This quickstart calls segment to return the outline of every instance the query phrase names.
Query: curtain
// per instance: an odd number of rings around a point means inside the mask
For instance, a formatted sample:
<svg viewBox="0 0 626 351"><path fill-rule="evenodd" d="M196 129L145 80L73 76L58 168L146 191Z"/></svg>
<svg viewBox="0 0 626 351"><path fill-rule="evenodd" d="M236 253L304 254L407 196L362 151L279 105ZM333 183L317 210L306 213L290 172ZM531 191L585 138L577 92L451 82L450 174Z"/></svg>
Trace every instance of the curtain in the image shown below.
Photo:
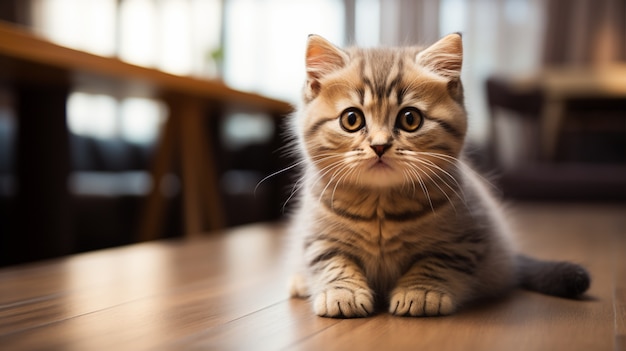
<svg viewBox="0 0 626 351"><path fill-rule="evenodd" d="M426 43L431 43L437 40L439 36L440 0L387 0L381 2L380 11L380 35L381 43L385 45L412 45Z"/></svg>
<svg viewBox="0 0 626 351"><path fill-rule="evenodd" d="M616 61L626 61L626 0L550 0L547 5L548 18L544 46L543 63L547 65L564 64L580 65L599 64L604 64Z"/></svg>

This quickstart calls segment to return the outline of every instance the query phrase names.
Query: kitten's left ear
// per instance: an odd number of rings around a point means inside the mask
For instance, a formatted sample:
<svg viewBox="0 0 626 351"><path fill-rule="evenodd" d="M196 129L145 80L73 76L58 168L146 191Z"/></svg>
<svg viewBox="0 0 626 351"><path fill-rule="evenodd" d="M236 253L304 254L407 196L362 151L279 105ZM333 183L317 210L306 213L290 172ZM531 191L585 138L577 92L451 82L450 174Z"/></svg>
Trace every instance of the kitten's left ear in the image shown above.
<svg viewBox="0 0 626 351"><path fill-rule="evenodd" d="M304 93L304 97L306 101L310 101L318 95L321 89L320 79L326 75L331 73L345 66L349 59L347 54L342 50L320 36L316 35L309 35L306 52L306 63L307 81Z"/></svg>
<svg viewBox="0 0 626 351"><path fill-rule="evenodd" d="M446 36L427 48L417 54L416 61L419 65L440 76L451 80L460 79L463 55L462 39L460 33L454 33Z"/></svg>
<svg viewBox="0 0 626 351"><path fill-rule="evenodd" d="M345 52L322 37L317 35L310 35L307 42L306 59L306 68L309 78L317 80L323 76L345 66L348 61L348 57Z"/></svg>

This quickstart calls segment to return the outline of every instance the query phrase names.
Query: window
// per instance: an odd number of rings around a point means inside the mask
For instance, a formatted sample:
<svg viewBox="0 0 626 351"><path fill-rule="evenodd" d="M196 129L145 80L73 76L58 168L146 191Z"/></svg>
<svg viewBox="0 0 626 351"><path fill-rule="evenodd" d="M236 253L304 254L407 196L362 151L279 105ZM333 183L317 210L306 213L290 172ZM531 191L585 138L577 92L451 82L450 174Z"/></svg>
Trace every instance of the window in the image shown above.
<svg viewBox="0 0 626 351"><path fill-rule="evenodd" d="M157 68L174 74L210 77L217 75L213 52L220 51L221 23L221 0L212 0L33 0L33 14L35 30L58 44L104 56L115 56L130 63ZM166 112L162 104L155 100L134 98L120 100L104 95L73 92L68 101L68 124L71 132L80 135L101 138L121 138L131 142L146 143L154 141Z"/></svg>
<svg viewBox="0 0 626 351"><path fill-rule="evenodd" d="M225 2L224 33L225 56L224 75L226 82L239 89L259 92L290 101L297 101L304 78L304 59L307 36L314 33L325 36L329 40L339 45L344 44L344 5L342 0L302 0L298 1L272 0L261 1L253 0L231 0Z"/></svg>

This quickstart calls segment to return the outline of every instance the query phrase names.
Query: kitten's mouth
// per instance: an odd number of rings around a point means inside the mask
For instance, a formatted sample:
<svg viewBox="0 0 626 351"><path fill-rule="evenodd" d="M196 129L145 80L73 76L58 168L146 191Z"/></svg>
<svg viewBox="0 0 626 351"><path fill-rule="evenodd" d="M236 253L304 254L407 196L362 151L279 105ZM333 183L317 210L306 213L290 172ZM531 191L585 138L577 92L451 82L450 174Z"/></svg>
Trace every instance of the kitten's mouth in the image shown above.
<svg viewBox="0 0 626 351"><path fill-rule="evenodd" d="M386 169L388 170L392 169L388 162L385 161L381 158L377 158L370 167L370 169L375 170L382 170Z"/></svg>

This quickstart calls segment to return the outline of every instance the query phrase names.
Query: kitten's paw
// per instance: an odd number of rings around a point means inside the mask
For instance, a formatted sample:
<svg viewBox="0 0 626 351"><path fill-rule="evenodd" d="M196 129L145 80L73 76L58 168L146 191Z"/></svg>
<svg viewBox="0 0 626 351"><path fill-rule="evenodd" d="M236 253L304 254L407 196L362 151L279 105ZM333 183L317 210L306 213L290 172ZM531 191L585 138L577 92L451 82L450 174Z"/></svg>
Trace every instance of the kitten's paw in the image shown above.
<svg viewBox="0 0 626 351"><path fill-rule="evenodd" d="M403 316L429 316L448 315L453 313L456 309L456 304L450 295L433 290L423 289L417 289L397 288L392 291L389 308L389 312L394 315Z"/></svg>
<svg viewBox="0 0 626 351"><path fill-rule="evenodd" d="M341 318L364 317L374 313L374 298L372 293L369 289L358 288L353 290L343 287L332 287L319 293L314 297L313 304L314 311L317 315L325 317Z"/></svg>
<svg viewBox="0 0 626 351"><path fill-rule="evenodd" d="M301 297L301 298L309 296L308 287L305 277L302 274L298 273L292 276L288 286L289 290L290 297Z"/></svg>

